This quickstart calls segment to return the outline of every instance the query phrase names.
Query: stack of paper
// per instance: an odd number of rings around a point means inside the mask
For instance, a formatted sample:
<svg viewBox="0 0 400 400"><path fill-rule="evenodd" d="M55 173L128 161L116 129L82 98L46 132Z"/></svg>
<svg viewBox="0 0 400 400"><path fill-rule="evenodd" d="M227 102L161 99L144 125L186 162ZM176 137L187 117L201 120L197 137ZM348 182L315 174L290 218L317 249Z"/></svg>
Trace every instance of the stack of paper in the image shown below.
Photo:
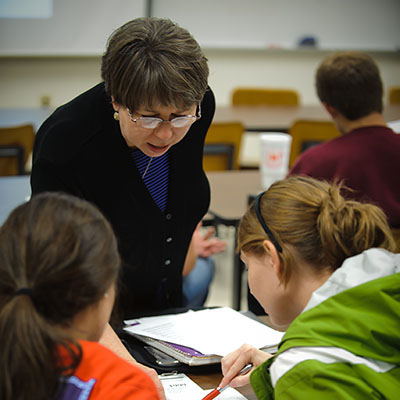
<svg viewBox="0 0 400 400"><path fill-rule="evenodd" d="M185 313L143 318L125 321L127 325L124 329L128 332L146 343L163 351L180 361L190 365L201 365L219 362L222 357L235 350L245 343L252 345L257 348L263 349L273 352L280 341L284 333L277 331L238 312L228 307L190 311Z"/></svg>

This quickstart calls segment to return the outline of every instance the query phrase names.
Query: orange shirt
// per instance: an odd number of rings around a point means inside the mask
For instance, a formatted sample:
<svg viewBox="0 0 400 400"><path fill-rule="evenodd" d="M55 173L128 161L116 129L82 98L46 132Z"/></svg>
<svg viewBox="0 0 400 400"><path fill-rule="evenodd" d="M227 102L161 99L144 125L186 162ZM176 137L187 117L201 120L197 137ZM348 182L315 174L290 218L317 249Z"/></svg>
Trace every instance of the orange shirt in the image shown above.
<svg viewBox="0 0 400 400"><path fill-rule="evenodd" d="M78 399L101 400L108 399L119 400L117 399L151 400L160 399L157 390L152 380L144 371L122 359L100 344L96 342L80 341L80 345L82 346L83 356L81 361L73 376L65 379L65 385L62 392L55 398L58 400L71 400Z"/></svg>

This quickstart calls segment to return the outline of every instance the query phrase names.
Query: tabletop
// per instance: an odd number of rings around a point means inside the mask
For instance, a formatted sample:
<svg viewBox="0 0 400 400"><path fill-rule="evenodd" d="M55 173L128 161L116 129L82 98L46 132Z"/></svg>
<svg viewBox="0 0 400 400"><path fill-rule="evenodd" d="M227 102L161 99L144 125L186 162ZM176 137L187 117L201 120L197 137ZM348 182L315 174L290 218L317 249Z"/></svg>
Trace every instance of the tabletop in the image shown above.
<svg viewBox="0 0 400 400"><path fill-rule="evenodd" d="M259 170L234 170L232 171L219 171L207 172L207 176L210 184L211 194L210 210L222 218L232 220L239 220L247 210L249 195L256 195L262 191L261 186L261 176Z"/></svg>
<svg viewBox="0 0 400 400"><path fill-rule="evenodd" d="M234 171L207 172L207 176L210 184L211 192L211 200L209 209L210 211L206 217L206 221L210 215L212 223L219 224L229 225L237 227L239 221L246 211L248 206L250 195L256 195L262 191L261 186L261 177L258 170L236 170ZM242 275L243 267L238 255L234 250L233 265L232 307L238 311L240 308L242 294Z"/></svg>
<svg viewBox="0 0 400 400"><path fill-rule="evenodd" d="M327 111L320 105L279 106L217 106L213 122L225 122L238 121L242 123L247 131L288 131L291 126L296 120L303 119L309 119L326 121L330 121L331 118ZM400 105L388 105L384 106L383 115L384 119L388 122L400 119Z"/></svg>

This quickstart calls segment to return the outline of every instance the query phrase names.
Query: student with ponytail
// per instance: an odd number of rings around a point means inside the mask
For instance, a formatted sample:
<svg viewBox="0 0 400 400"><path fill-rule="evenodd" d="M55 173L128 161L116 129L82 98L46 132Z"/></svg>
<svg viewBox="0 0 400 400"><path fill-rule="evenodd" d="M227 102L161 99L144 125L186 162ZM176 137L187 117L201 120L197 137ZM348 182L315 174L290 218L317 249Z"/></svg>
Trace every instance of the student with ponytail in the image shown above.
<svg viewBox="0 0 400 400"><path fill-rule="evenodd" d="M241 220L238 235L238 250L247 267L250 290L269 315L271 324L287 331L275 356L246 345L222 359L223 379L220 386L230 385L236 387L251 383L259 399L364 399L368 398L397 399L400 391L400 254L393 254L395 244L383 210L373 205L344 199L341 194L341 185L316 180L312 178L292 176L274 184L265 192L260 194ZM252 373L234 378L242 367L249 363L253 364Z"/></svg>
<svg viewBox="0 0 400 400"><path fill-rule="evenodd" d="M14 210L0 229L0 396L1 400L84 399L136 399L147 400L159 398L154 383L145 372L120 358L97 342L100 338L110 317L115 295L114 287L121 266L115 237L109 224L98 210L87 202L65 194L53 193L42 193Z"/></svg>

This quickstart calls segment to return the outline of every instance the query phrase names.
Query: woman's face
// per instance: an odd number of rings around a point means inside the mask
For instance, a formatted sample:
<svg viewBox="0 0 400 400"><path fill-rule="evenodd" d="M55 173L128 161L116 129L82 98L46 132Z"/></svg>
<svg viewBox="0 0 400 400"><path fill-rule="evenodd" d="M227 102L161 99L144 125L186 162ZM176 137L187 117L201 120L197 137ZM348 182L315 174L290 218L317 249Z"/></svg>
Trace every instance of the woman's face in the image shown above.
<svg viewBox="0 0 400 400"><path fill-rule="evenodd" d="M253 254L242 251L241 258L248 270L248 280L250 291L263 307L266 313L268 313L271 321L276 327L286 328L296 316L293 312L293 299L290 293L280 281L275 269L272 264L271 257L266 254L262 256L257 256Z"/></svg>
<svg viewBox="0 0 400 400"><path fill-rule="evenodd" d="M175 118L190 115L196 115L196 105L186 109L177 109L171 106L168 107L158 106L153 109L140 108L131 112L132 119L128 109L113 102L114 111L118 111L121 132L128 146L132 148L137 148L150 157L158 157L164 154L174 145L184 138L190 128L191 124L182 128L174 128L170 123L166 122L162 123L154 129L144 128L132 120L142 117L154 117L162 119L164 121L169 121Z"/></svg>

